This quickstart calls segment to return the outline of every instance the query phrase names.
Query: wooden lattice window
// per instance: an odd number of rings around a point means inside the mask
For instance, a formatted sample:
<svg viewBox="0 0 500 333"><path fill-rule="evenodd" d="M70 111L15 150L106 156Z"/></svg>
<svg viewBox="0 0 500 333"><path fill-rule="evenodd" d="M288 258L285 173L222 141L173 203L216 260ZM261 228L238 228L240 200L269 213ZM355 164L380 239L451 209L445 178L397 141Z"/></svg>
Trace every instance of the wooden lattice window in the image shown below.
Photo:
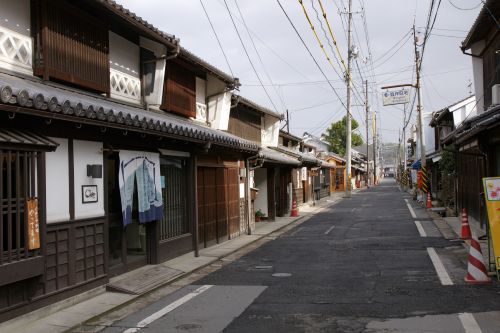
<svg viewBox="0 0 500 333"><path fill-rule="evenodd" d="M161 108L164 110L172 112L188 117L196 117L196 78L195 73L184 67L170 61L167 65L165 76L166 77L164 87L163 101Z"/></svg>
<svg viewBox="0 0 500 333"><path fill-rule="evenodd" d="M32 2L32 17L35 40L35 65L34 74L40 76L47 80L52 79L61 81L101 93L109 93L109 41L108 30L105 25L89 14L62 1L53 1L41 0Z"/></svg>

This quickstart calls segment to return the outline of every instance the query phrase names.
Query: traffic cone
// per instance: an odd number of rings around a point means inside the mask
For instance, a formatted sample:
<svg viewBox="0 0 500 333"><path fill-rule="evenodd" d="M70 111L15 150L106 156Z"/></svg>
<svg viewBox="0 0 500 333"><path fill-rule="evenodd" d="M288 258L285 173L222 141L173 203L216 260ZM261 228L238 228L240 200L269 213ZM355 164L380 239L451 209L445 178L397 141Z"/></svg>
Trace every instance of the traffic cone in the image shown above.
<svg viewBox="0 0 500 333"><path fill-rule="evenodd" d="M432 204L430 191L429 193L428 191L427 196L426 208L432 208Z"/></svg>
<svg viewBox="0 0 500 333"><path fill-rule="evenodd" d="M299 215L297 207L296 200L293 200L292 204L292 208L291 212L290 217L298 217Z"/></svg>
<svg viewBox="0 0 500 333"><path fill-rule="evenodd" d="M461 238L464 239L470 239L471 237L471 230L468 221L468 216L466 208L463 208L462 213L462 219Z"/></svg>
<svg viewBox="0 0 500 333"><path fill-rule="evenodd" d="M488 277L486 268L480 245L474 234L471 240L468 261L467 274L465 278L464 277L465 282L472 284L486 284L491 283L491 279Z"/></svg>

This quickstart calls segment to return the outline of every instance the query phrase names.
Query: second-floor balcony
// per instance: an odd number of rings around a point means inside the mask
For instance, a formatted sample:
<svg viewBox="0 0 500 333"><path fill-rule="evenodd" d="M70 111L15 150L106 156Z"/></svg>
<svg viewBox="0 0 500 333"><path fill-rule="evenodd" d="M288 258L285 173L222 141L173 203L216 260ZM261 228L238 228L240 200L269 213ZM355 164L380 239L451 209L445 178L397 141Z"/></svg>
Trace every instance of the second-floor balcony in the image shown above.
<svg viewBox="0 0 500 333"><path fill-rule="evenodd" d="M11 30L5 27L0 26L0 63L2 63L2 67L12 70L19 71L31 75L33 74L32 65L32 42L30 37Z"/></svg>

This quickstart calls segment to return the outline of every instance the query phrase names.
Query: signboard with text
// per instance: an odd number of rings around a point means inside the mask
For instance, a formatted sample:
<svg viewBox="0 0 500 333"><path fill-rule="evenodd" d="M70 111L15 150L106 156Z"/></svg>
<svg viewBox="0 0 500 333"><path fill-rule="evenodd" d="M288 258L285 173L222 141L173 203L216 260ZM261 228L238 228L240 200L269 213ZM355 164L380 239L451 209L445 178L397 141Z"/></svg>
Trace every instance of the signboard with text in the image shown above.
<svg viewBox="0 0 500 333"><path fill-rule="evenodd" d="M493 246L493 251L495 259L496 270L500 272L500 177L494 177L490 178L483 178L484 189L484 193L486 204L487 211L488 215L488 220L490 228L490 233Z"/></svg>
<svg viewBox="0 0 500 333"><path fill-rule="evenodd" d="M398 90L386 91L382 93L383 103L384 106L409 103L410 99L410 91L407 89L402 89Z"/></svg>

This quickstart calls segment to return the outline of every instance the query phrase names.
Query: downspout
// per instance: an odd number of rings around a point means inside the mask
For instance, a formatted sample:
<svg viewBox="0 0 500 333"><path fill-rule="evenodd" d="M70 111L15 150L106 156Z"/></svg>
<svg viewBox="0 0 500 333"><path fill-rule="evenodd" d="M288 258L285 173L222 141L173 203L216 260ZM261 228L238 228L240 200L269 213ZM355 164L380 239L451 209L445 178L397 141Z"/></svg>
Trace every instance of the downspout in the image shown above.
<svg viewBox="0 0 500 333"><path fill-rule="evenodd" d="M246 188L246 198L247 206L246 204L247 226L247 234L250 235L252 234L250 222L251 220L251 197L250 193L251 189L250 184L250 171L252 171L263 166L264 163L264 159L262 155L259 150L258 154L247 158L245 162L247 170L247 176L245 184ZM252 167L250 163L253 161L256 161L258 164Z"/></svg>

